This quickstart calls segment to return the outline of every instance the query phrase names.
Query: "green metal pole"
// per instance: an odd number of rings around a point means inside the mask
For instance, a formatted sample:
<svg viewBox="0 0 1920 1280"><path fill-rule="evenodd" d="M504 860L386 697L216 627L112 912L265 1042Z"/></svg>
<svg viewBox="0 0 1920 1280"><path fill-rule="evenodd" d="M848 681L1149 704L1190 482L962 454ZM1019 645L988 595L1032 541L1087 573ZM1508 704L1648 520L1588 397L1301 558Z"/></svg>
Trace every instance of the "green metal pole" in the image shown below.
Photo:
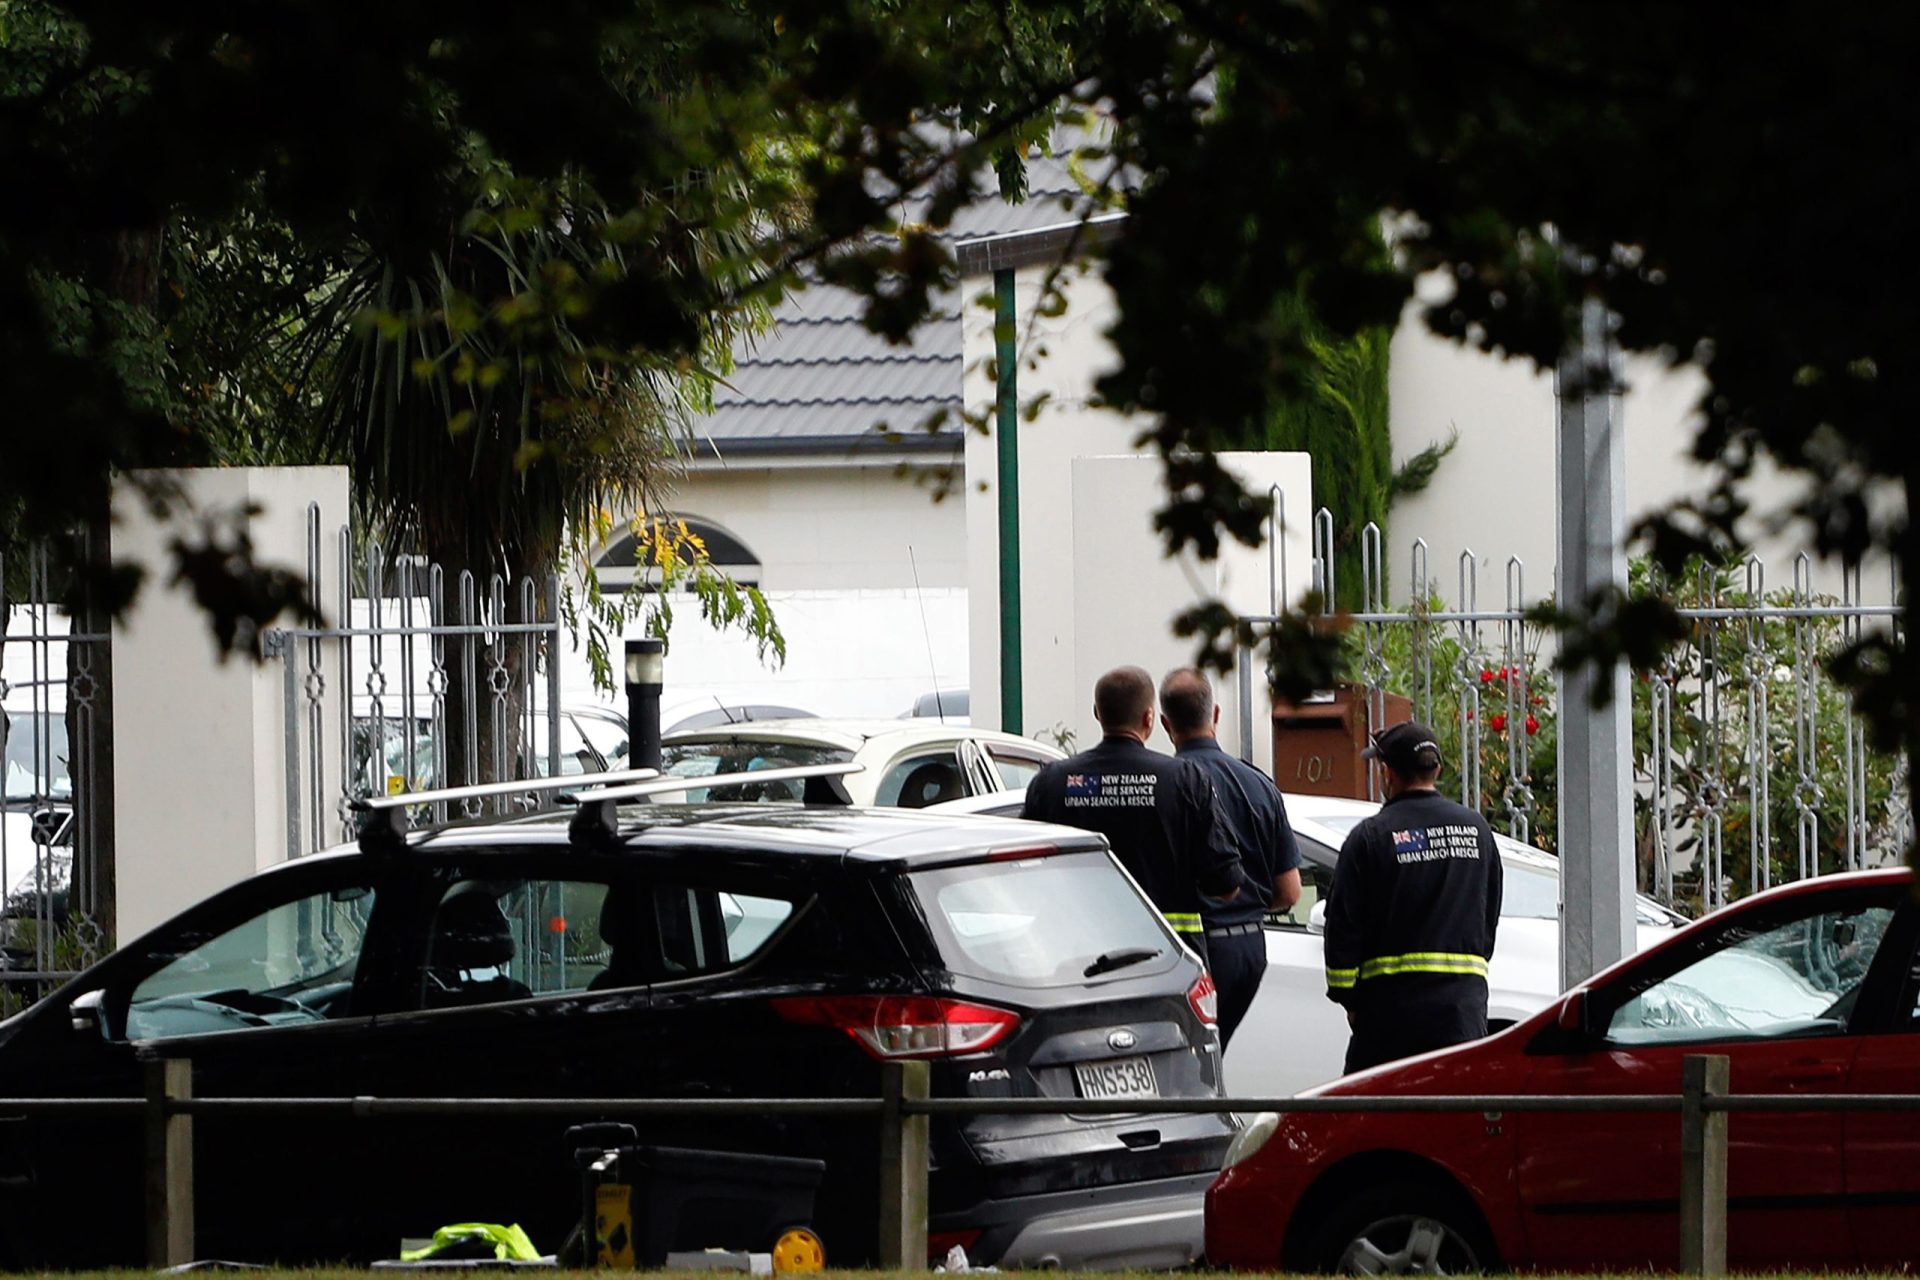
<svg viewBox="0 0 1920 1280"><path fill-rule="evenodd" d="M999 591L1000 623L1000 728L1009 733L1023 733L1022 628L1020 554L1017 363L1014 271L1005 269L995 272L997 412Z"/></svg>

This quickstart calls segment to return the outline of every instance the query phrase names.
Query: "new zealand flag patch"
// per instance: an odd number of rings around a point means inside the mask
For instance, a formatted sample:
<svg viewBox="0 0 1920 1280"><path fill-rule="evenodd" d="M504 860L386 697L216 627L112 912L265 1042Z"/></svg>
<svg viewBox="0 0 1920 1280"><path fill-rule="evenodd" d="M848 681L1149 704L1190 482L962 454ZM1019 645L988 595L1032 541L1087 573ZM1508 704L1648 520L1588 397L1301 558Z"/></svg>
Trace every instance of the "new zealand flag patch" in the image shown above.
<svg viewBox="0 0 1920 1280"><path fill-rule="evenodd" d="M1428 831L1424 827L1407 830L1397 830L1392 833L1393 844L1396 851L1403 852L1424 852L1429 848Z"/></svg>
<svg viewBox="0 0 1920 1280"><path fill-rule="evenodd" d="M1092 797L1100 794L1101 784L1101 774L1067 774L1065 782L1065 794L1069 797Z"/></svg>

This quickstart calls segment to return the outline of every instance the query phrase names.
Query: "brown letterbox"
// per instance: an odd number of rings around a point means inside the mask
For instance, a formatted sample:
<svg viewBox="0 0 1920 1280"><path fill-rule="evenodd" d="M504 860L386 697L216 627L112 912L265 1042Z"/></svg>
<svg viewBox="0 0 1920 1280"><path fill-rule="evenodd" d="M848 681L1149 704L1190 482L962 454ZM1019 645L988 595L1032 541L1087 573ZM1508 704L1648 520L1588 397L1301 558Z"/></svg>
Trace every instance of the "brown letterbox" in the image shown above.
<svg viewBox="0 0 1920 1280"><path fill-rule="evenodd" d="M1274 776L1282 791L1363 799L1368 797L1367 766L1361 754L1368 740L1367 691L1351 685L1341 685L1325 700L1295 704L1276 701L1273 712L1273 744ZM1385 698L1385 727L1411 719L1411 705L1409 699L1389 693Z"/></svg>

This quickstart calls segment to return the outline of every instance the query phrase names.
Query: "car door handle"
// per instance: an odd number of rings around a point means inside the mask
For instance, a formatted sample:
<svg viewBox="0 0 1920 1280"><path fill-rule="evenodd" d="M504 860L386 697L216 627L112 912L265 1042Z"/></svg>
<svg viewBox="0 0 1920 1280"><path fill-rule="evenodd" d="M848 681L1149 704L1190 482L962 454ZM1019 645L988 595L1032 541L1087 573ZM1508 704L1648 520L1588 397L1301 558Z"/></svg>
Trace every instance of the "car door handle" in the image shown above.
<svg viewBox="0 0 1920 1280"><path fill-rule="evenodd" d="M1811 1060L1788 1064L1770 1075L1771 1081L1784 1084L1808 1084L1837 1079L1845 1074L1845 1064Z"/></svg>

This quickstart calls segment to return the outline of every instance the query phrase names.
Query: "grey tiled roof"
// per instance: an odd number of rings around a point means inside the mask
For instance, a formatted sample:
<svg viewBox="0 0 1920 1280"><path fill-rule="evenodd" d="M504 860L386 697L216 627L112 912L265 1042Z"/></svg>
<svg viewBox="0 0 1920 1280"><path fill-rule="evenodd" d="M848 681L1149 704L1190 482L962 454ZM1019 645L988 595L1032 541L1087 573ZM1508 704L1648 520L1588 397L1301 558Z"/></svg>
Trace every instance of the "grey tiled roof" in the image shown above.
<svg viewBox="0 0 1920 1280"><path fill-rule="evenodd" d="M736 348L734 372L716 392L714 412L693 424L703 454L724 457L768 452L834 454L873 450L954 452L960 446L963 364L960 307L982 288L977 280L940 299L934 317L919 326L908 343L895 345L863 327L862 300L842 289L818 285L787 297L775 310L773 331L744 341ZM963 212L947 234L954 240L1055 225L1074 217L1070 204L1081 189L1063 160L1042 157L1029 164L1030 198L1019 206L991 199ZM945 419L930 431L927 424L942 413Z"/></svg>
<svg viewBox="0 0 1920 1280"><path fill-rule="evenodd" d="M859 300L845 291L818 285L785 299L775 311L775 329L736 353L736 369L715 393L715 410L696 429L718 454L776 447L782 442L807 450L889 447L886 432L912 438L912 447L952 446L960 437L957 420L929 438L919 427L943 408L956 416L961 399L962 337L958 312L950 311L920 326L909 344L894 345L866 329L859 317Z"/></svg>

